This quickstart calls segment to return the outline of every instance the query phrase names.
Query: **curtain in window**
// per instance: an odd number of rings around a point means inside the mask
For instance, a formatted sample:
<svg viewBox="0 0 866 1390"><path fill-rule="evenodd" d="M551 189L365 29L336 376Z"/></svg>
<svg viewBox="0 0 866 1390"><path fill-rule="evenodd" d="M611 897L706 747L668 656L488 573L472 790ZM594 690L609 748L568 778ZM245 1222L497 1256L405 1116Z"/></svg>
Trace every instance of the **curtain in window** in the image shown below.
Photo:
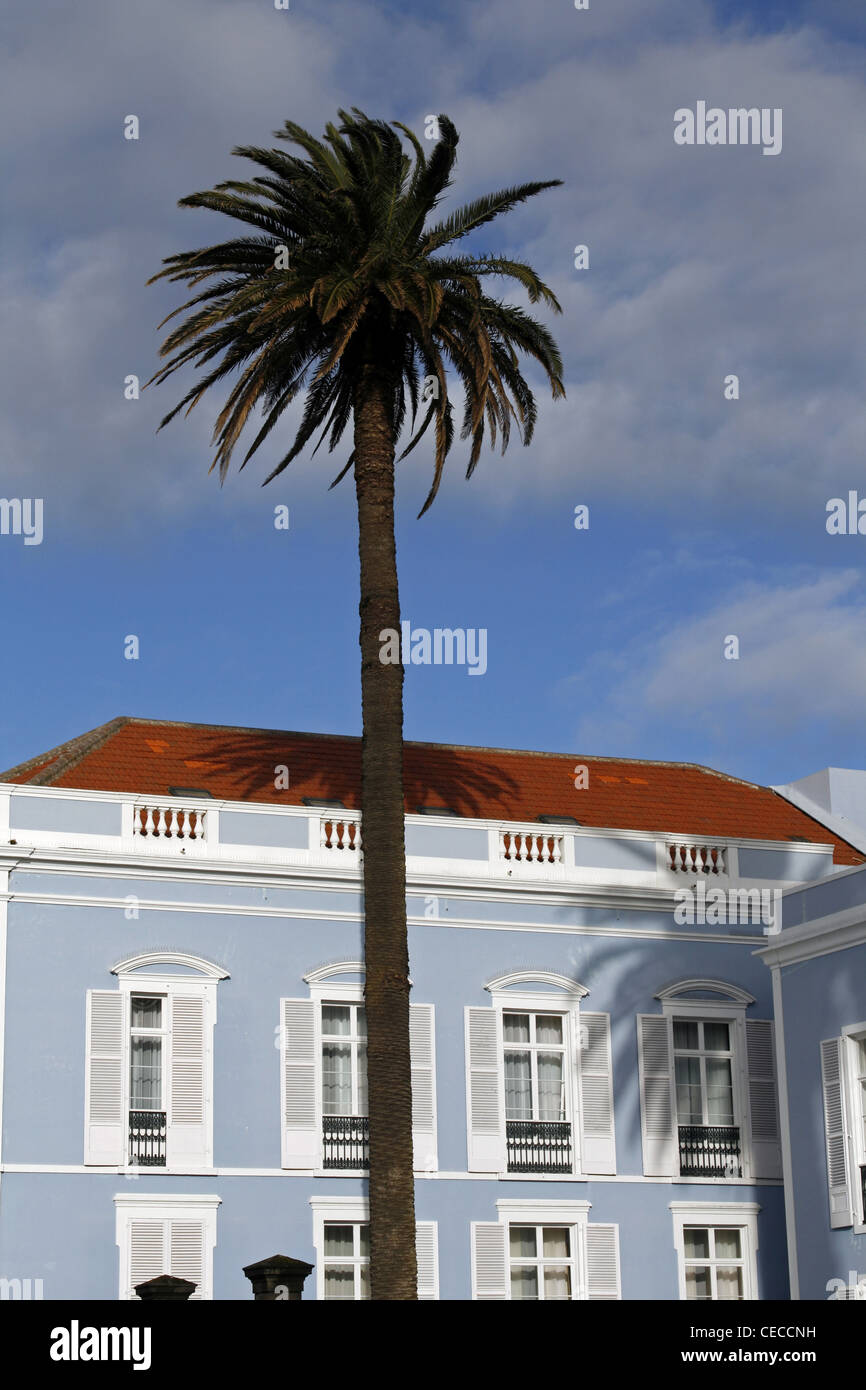
<svg viewBox="0 0 866 1390"><path fill-rule="evenodd" d="M160 1039L132 1037L131 1048L130 1106L131 1110L162 1110L162 1045Z"/></svg>
<svg viewBox="0 0 866 1390"><path fill-rule="evenodd" d="M541 1121L560 1121L564 1120L563 1093L563 1054L538 1054L539 1117Z"/></svg>
<svg viewBox="0 0 866 1390"><path fill-rule="evenodd" d="M351 1115L352 1089L351 1049L350 1045L324 1042L323 1047L322 1097L324 1115Z"/></svg>
<svg viewBox="0 0 866 1390"><path fill-rule="evenodd" d="M707 1058L706 1062L708 1123L714 1125L732 1125L734 1121L733 1110L731 1067L729 1060Z"/></svg>
<svg viewBox="0 0 866 1390"><path fill-rule="evenodd" d="M505 1056L505 1088L506 1118L513 1120L532 1120L532 1095L530 1053L520 1053L508 1052Z"/></svg>
<svg viewBox="0 0 866 1390"><path fill-rule="evenodd" d="M701 1125L703 1121L701 1091L700 1059L691 1057L675 1057L675 1070L677 1105L677 1118L680 1125Z"/></svg>

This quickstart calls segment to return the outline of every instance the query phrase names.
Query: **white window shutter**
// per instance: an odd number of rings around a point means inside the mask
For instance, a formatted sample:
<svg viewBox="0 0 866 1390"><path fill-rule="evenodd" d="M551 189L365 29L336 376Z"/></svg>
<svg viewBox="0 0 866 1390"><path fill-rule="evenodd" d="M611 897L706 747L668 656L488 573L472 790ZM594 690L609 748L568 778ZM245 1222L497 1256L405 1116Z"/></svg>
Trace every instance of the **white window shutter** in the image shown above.
<svg viewBox="0 0 866 1390"><path fill-rule="evenodd" d="M129 1254L129 1286L126 1297L139 1301L135 1289L138 1284L170 1272L165 1248L167 1223L163 1220L132 1219L128 1226Z"/></svg>
<svg viewBox="0 0 866 1390"><path fill-rule="evenodd" d="M507 1278L506 1243L508 1228L501 1223L473 1222L471 1226L472 1252L472 1275L473 1297L478 1300L506 1299L507 1295Z"/></svg>
<svg viewBox="0 0 866 1390"><path fill-rule="evenodd" d="M580 1164L583 1174L614 1174L616 1170L610 1028L610 1016L605 1013L586 1013L581 1011L579 1015L579 1065L582 1123Z"/></svg>
<svg viewBox="0 0 866 1390"><path fill-rule="evenodd" d="M91 990L87 992L86 1025L85 1104L85 1164L105 1166L122 1166L126 1160L126 1127L123 1109L124 1095L124 1074L126 1050L124 1043L124 998L119 990Z"/></svg>
<svg viewBox="0 0 866 1390"><path fill-rule="evenodd" d="M170 994L170 1096L167 1127L167 1165L175 1171L194 1171L210 1165L206 1084L208 1071L206 1001L202 992L184 994L179 992Z"/></svg>
<svg viewBox="0 0 866 1390"><path fill-rule="evenodd" d="M615 1300L621 1297L620 1280L618 1226L614 1224L603 1224L594 1223L586 1225L587 1274L587 1297L591 1300Z"/></svg>
<svg viewBox="0 0 866 1390"><path fill-rule="evenodd" d="M501 1044L498 1011L489 1007L469 1007L465 1009L466 1025L468 1162L468 1171L501 1172L505 1167L505 1147L503 1127L503 1079L504 1061Z"/></svg>
<svg viewBox="0 0 866 1390"><path fill-rule="evenodd" d="M434 1012L433 1005L412 1003L410 1007L410 1041L414 1167L417 1172L434 1172L438 1166L436 1122Z"/></svg>
<svg viewBox="0 0 866 1390"><path fill-rule="evenodd" d="M673 1094L671 1047L667 1016L662 1015L638 1015L638 1042L644 1174L650 1176L673 1176L678 1170L676 1119Z"/></svg>
<svg viewBox="0 0 866 1390"><path fill-rule="evenodd" d="M848 1140L846 1120L846 1103L844 1091L844 1055L842 1038L821 1041L820 1048L829 1195L830 1223L831 1228L849 1227L854 1223L848 1157Z"/></svg>
<svg viewBox="0 0 866 1390"><path fill-rule="evenodd" d="M321 1146L316 1087L317 1070L316 1061L316 1002L309 999L283 999L281 1003L282 1127L282 1167L292 1169L313 1169L319 1166Z"/></svg>
<svg viewBox="0 0 866 1390"><path fill-rule="evenodd" d="M169 1223L170 1229L169 1272L177 1278L187 1279L196 1285L196 1290L190 1295L190 1300L201 1300L205 1295L204 1281L205 1277L205 1224L200 1221L189 1221L173 1220Z"/></svg>
<svg viewBox="0 0 866 1390"><path fill-rule="evenodd" d="M418 1300L435 1300L439 1297L438 1276L438 1234L436 1222L420 1221L416 1225L417 1283Z"/></svg>
<svg viewBox="0 0 866 1390"><path fill-rule="evenodd" d="M746 1020L746 1039L751 1146L751 1178L777 1179L782 1177L782 1159L775 1062L774 1025L772 1021Z"/></svg>

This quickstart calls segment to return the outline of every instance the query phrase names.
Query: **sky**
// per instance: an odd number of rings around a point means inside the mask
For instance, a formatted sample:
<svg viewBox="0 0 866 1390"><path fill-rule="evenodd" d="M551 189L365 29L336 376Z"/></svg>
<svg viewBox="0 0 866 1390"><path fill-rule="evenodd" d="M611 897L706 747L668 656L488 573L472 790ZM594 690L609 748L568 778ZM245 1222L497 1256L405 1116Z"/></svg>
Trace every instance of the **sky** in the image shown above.
<svg viewBox="0 0 866 1390"><path fill-rule="evenodd" d="M0 278L3 309L0 498L43 500L42 543L0 533L0 581L5 599L0 769L120 715L350 734L360 733L357 540L351 479L328 491L347 454L304 456L265 488L261 482L291 440L291 423L222 487L209 471L217 395L157 435L155 426L188 386L180 377L125 400L124 378L148 379L157 367L161 319L181 302L179 286L145 284L167 254L229 237L235 225L213 213L177 208L179 197L251 171L231 150L238 144L276 144L272 133L288 118L319 134L342 106L406 122L422 137L427 114L446 112L461 131L457 172L445 208L531 177L564 183L479 232L471 248L526 258L557 293L563 314L535 309L560 342L567 397L554 403L536 376L540 408L533 444L484 455L471 481L458 443L434 508L416 520L430 478L430 449L421 445L398 469L398 543L403 617L415 628L485 629L488 667L409 665L405 679L405 733L409 739L702 763L764 784L785 783L828 765L866 768L862 717L866 672L866 534L827 534L828 502L866 491L864 448L865 9L858 0L594 0L581 12L568 0L378 3L248 0L80 0L74 7L48 0L7 15L2 32L5 213ZM674 112L697 105L782 109L782 151L768 158L758 146L676 145ZM139 117L139 139L123 138L127 115ZM575 269L575 246L588 246L588 267ZM728 376L739 378L739 399L725 399ZM288 507L289 528L275 529L278 506ZM588 528L575 529L578 506L588 507Z"/></svg>

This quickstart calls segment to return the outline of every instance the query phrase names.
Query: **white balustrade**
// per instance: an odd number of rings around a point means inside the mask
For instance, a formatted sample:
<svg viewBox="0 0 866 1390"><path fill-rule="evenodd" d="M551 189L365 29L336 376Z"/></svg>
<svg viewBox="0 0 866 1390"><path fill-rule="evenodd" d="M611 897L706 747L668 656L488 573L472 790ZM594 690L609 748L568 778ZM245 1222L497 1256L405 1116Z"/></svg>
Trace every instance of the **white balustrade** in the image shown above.
<svg viewBox="0 0 866 1390"><path fill-rule="evenodd" d="M361 846L361 826L360 817L351 817L343 816L338 818L330 814L321 816L320 827L320 848L324 850L340 850L352 855L360 854Z"/></svg>
<svg viewBox="0 0 866 1390"><path fill-rule="evenodd" d="M133 810L133 836L151 841L179 843L204 842L207 838L207 812L199 808L192 810L181 807L147 804L135 806Z"/></svg>
<svg viewBox="0 0 866 1390"><path fill-rule="evenodd" d="M562 862L563 852L563 836L535 829L512 828L499 831L499 859L510 864L529 864L558 865Z"/></svg>
<svg viewBox="0 0 866 1390"><path fill-rule="evenodd" d="M667 860L669 869L674 872L711 874L724 876L728 873L725 847L717 844L695 842L697 843L667 843Z"/></svg>

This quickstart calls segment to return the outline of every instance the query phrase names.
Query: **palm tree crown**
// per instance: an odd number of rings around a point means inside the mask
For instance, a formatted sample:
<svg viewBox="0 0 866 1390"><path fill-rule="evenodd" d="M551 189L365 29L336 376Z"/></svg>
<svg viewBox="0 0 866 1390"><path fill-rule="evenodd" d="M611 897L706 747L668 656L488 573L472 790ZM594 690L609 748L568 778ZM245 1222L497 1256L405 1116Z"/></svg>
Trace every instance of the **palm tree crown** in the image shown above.
<svg viewBox="0 0 866 1390"><path fill-rule="evenodd" d="M440 135L428 158L415 134L401 123L371 120L356 109L340 112L340 127L328 124L323 142L289 120L275 136L301 149L306 158L278 149L242 147L233 150L267 171L247 182L229 181L182 199L180 204L228 213L260 233L169 257L153 280L186 281L189 288L217 278L167 318L193 310L167 337L161 352L168 360L151 379L160 383L184 365L217 362L162 421L160 428L224 377L239 372L215 425L213 465L224 479L235 445L254 407L265 416L241 466L255 453L295 398L306 391L304 411L291 448L265 481L279 474L304 448L318 429L334 450L352 414L362 368L373 361L385 380L392 439L399 437L410 405L413 434L401 458L435 425L435 467L422 514L435 497L454 432L446 371L448 366L461 378L464 400L462 436L472 440L467 478L476 466L487 425L492 445L499 434L504 453L514 419L526 445L532 437L537 405L517 363L521 351L541 363L556 397L564 395L561 358L550 332L528 314L483 292L483 277L509 277L523 285L532 304L540 300L559 312L557 298L528 265L498 256L440 254L447 246L560 180L527 183L481 197L428 227L428 220L451 181L459 135L448 117L438 116ZM412 143L414 159L405 152L396 128ZM335 483L353 466L353 451Z"/></svg>

